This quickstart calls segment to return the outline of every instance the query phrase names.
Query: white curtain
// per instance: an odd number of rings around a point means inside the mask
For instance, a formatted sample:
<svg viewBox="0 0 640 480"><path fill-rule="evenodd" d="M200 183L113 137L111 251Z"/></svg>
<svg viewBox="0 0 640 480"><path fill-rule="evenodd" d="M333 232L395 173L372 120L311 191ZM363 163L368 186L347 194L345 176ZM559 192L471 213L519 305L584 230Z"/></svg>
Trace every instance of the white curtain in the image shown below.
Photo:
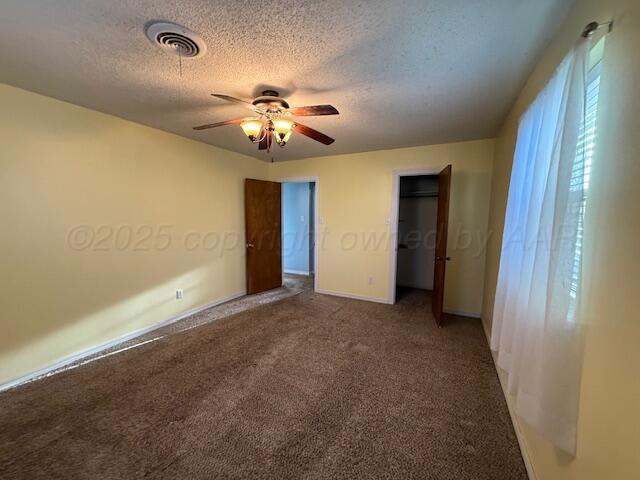
<svg viewBox="0 0 640 480"><path fill-rule="evenodd" d="M551 79L520 120L509 191L491 336L491 349L497 352L498 366L508 372L508 392L515 397L515 412L558 447L575 455L578 407L583 345L577 305L581 258L578 233L582 227L584 197L582 177L584 149L578 145L585 118L586 79L589 41L582 41L565 58Z"/></svg>

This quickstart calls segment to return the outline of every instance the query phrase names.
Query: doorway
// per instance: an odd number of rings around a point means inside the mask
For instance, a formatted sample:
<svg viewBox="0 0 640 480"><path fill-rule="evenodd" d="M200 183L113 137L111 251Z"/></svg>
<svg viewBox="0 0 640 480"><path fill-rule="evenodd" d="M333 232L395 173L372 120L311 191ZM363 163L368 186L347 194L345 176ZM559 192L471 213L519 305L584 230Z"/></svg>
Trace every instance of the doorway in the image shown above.
<svg viewBox="0 0 640 480"><path fill-rule="evenodd" d="M435 321L440 327L443 319L444 293L444 285L446 262L451 259L446 254L451 173L451 166L449 165L440 171L434 170L395 172L394 177L392 214L391 225L396 248L391 250L391 261L390 304L401 298L404 293L412 289L424 290L427 295Z"/></svg>
<svg viewBox="0 0 640 480"><path fill-rule="evenodd" d="M283 181L282 186L282 256L283 284L308 289L314 288L315 268L316 262L315 255L316 181Z"/></svg>
<svg viewBox="0 0 640 480"><path fill-rule="evenodd" d="M438 180L437 175L421 175L417 176L405 176L400 178L400 189L398 205L398 239L396 285L396 298L400 298L408 289L418 289L432 292L434 283L435 247L437 223L438 191Z"/></svg>

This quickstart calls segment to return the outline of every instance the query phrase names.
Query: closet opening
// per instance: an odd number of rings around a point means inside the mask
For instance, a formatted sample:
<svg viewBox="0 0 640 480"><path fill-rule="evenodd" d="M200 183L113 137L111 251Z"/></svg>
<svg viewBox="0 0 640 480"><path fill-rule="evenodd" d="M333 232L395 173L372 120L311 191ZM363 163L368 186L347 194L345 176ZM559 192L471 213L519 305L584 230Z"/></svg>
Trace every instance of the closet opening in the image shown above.
<svg viewBox="0 0 640 480"><path fill-rule="evenodd" d="M444 285L446 264L450 259L446 254L451 170L449 165L440 171L416 172L406 173L396 172L394 176L394 207L392 211L396 216L392 223L395 228L397 245L392 254L392 271L394 275L390 297L391 303L401 299L409 292L417 289L425 292L426 306L432 311L435 322L442 326L444 302Z"/></svg>
<svg viewBox="0 0 640 480"><path fill-rule="evenodd" d="M436 237L437 229L438 185L438 175L420 175L400 177L400 188L398 208L398 233L397 256L396 299L400 299L409 289L418 289L433 292Z"/></svg>

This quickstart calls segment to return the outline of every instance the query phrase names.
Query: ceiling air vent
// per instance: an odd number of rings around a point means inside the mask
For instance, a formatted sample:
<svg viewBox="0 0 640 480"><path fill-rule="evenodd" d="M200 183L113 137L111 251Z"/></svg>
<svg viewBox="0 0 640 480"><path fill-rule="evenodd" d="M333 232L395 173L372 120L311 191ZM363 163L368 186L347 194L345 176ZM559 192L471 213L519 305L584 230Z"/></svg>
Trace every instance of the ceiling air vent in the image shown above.
<svg viewBox="0 0 640 480"><path fill-rule="evenodd" d="M145 29L146 36L152 43L171 55L179 56L183 58L196 58L202 56L206 51L206 45L200 36L194 32L180 25L168 22L154 22L147 25Z"/></svg>

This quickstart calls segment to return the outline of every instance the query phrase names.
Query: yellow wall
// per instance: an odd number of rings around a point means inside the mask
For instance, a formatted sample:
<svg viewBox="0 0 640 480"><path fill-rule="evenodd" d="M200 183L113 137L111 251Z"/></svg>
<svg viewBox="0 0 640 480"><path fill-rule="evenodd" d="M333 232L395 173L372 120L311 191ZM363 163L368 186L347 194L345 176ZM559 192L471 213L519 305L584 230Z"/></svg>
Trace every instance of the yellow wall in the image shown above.
<svg viewBox="0 0 640 480"><path fill-rule="evenodd" d="M264 162L5 85L0 85L0 289L1 295L0 384L50 364L66 356L167 319L195 307L242 293L245 287L243 238L228 237L227 246L214 248L212 234L204 246L193 248L197 239L188 232L231 232L243 234L243 177L265 178L269 166ZM114 237L81 251L69 247L70 231L80 224L98 230L100 239L120 228L117 246ZM176 301L174 290L184 288L184 300ZM128 227L134 228L133 241L127 246ZM75 241L81 247L81 231ZM167 232L171 244L165 248Z"/></svg>
<svg viewBox="0 0 640 480"><path fill-rule="evenodd" d="M606 39L600 96L598 142L586 221L584 293L581 307L588 330L583 370L577 456L573 459L556 450L523 423L519 422L533 467L539 480L597 480L608 478L619 480L636 479L640 474L640 348L638 344L640 337L640 178L640 56L640 2L636 0L578 0L575 4L559 34L547 49L509 116L497 140L489 227L494 233L488 248L483 319L489 328L494 298L506 199L518 118L546 82L561 59L571 47L586 24L594 20L604 22L614 17L614 30Z"/></svg>
<svg viewBox="0 0 640 480"><path fill-rule="evenodd" d="M448 252L453 260L447 264L445 306L446 310L479 315L481 311L485 256L483 247L486 241L494 140L480 141L379 151L346 155L313 158L272 164L269 176L274 180L299 177L318 176L319 210L321 221L319 228L322 240L318 257L318 277L320 290L341 293L386 301L390 291L390 268L388 242L381 244L380 248L365 247L363 236L389 239L391 230L387 220L391 217L393 174L394 170L422 168L433 168L436 172L448 164L453 165L449 227ZM360 239L354 248L354 234Z"/></svg>
<svg viewBox="0 0 640 480"><path fill-rule="evenodd" d="M364 153L267 165L257 160L0 84L0 272L1 305L0 384L39 368L66 356L161 321L195 307L244 292L243 242L230 237L229 251L211 243L192 249L194 237L186 237L189 232L215 233L242 233L242 178L319 176L321 228L328 233L319 260L320 289L386 300L389 292L389 257L387 249L347 250L339 246L344 232L388 234L393 169L453 165L449 249L453 260L448 267L446 309L472 313L483 310L483 319L489 324L494 296L507 191L518 118L546 81L587 22L615 18L615 31L607 38L601 94L599 139L587 221L583 313L588 329L583 375L577 458L573 459L557 451L520 421L525 446L539 480L636 479L640 468L640 379L639 375L640 245L640 87L640 3L636 0L577 0L561 31L541 58L494 144L492 140ZM135 228L134 242L119 251L112 240L80 251L69 248L69 233L80 224L93 228ZM147 232L149 225L157 248L144 241L135 247ZM481 248L487 232L487 217L490 231L486 262ZM471 232L471 247L463 248L466 242L457 232ZM175 301L175 289L184 288L185 300Z"/></svg>
<svg viewBox="0 0 640 480"><path fill-rule="evenodd" d="M393 169L430 168L437 171L449 163L453 165L449 245L450 262L447 271L445 309L474 315L481 312L484 251L489 205L493 140L401 149L270 164L19 89L0 84L0 163L0 210L2 265L2 334L0 338L0 384L48 366L64 358L176 316L191 309L240 294L245 288L242 179L318 175L323 238L319 261L319 286L322 290L387 301L390 290L389 236L392 201ZM364 245L363 235L384 241L377 247ZM175 290L184 289L184 300L175 300Z"/></svg>

